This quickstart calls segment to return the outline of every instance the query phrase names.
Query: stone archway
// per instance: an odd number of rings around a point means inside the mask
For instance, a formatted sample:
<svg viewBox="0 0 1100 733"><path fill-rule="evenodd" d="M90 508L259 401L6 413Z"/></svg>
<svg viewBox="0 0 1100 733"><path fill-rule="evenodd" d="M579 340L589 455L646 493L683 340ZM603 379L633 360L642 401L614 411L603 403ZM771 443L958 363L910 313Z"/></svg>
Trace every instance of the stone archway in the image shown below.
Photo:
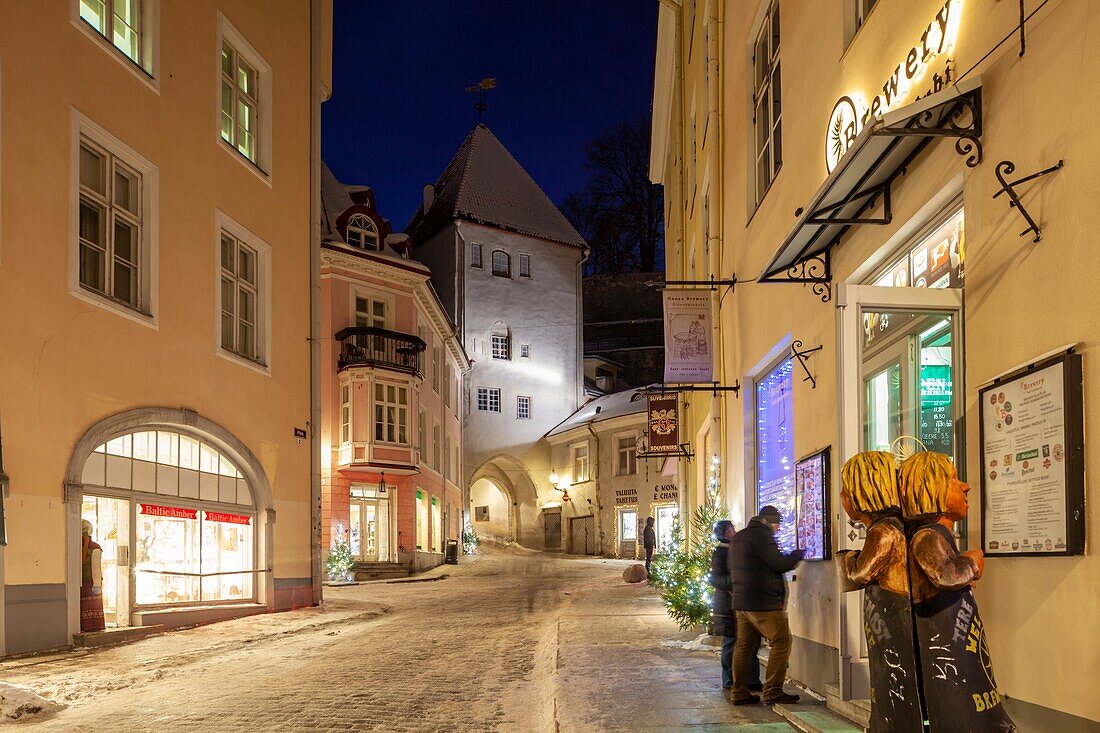
<svg viewBox="0 0 1100 733"><path fill-rule="evenodd" d="M488 459L470 475L468 495L470 499L469 511L472 523L475 518L476 505L474 501L475 489L487 490L486 483L490 484L502 497L507 506L507 529L504 533L504 539L537 548L537 531L534 525L538 493L525 465L514 457L504 454L499 454ZM502 530L503 522L495 523ZM490 507L490 522L494 518Z"/></svg>
<svg viewBox="0 0 1100 733"><path fill-rule="evenodd" d="M481 477L472 482L470 488L470 521L476 533L483 537L493 537L512 541L516 540L515 502L510 491L491 478Z"/></svg>

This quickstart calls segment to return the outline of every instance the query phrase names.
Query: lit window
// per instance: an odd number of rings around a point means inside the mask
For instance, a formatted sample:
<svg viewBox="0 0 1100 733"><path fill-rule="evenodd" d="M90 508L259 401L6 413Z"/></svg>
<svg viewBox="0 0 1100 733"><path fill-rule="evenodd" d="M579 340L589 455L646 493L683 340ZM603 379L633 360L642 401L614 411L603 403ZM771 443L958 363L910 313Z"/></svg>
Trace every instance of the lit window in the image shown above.
<svg viewBox="0 0 1100 733"><path fill-rule="evenodd" d="M350 217L346 226L346 241L349 245L361 249L373 251L379 251L379 233L373 221L364 214L355 214Z"/></svg>
<svg viewBox="0 0 1100 733"><path fill-rule="evenodd" d="M253 361L261 361L258 335L259 317L259 256L257 250L223 230L220 241L221 257L220 325L221 329L220 340L222 348Z"/></svg>
<svg viewBox="0 0 1100 733"><path fill-rule="evenodd" d="M144 301L143 285L146 264L142 255L145 247L143 229L143 194L141 174L102 147L83 137L79 144L79 284L85 289L133 309L145 312L148 306Z"/></svg>
<svg viewBox="0 0 1100 733"><path fill-rule="evenodd" d="M637 473L637 458L636 439L634 435L620 436L617 440L617 475L632 475Z"/></svg>
<svg viewBox="0 0 1100 733"><path fill-rule="evenodd" d="M511 278L510 261L510 254L500 250L495 250L492 254L492 273L494 276Z"/></svg>
<svg viewBox="0 0 1100 733"><path fill-rule="evenodd" d="M965 242L964 211L960 209L929 233L908 244L904 253L870 280L871 284L882 287L957 288L963 287Z"/></svg>
<svg viewBox="0 0 1100 733"><path fill-rule="evenodd" d="M499 335L495 334L491 336L491 354L493 359L506 360L510 359L510 338L506 335Z"/></svg>
<svg viewBox="0 0 1100 733"><path fill-rule="evenodd" d="M443 550L442 526L443 528L441 508L438 497L431 497L431 504L432 526L432 541L433 551L440 554Z"/></svg>
<svg viewBox="0 0 1100 733"><path fill-rule="evenodd" d="M482 269L482 245L478 243L471 243L471 267Z"/></svg>
<svg viewBox="0 0 1100 733"><path fill-rule="evenodd" d="M151 75L150 59L146 58L149 54L144 52L143 43L143 9L141 0L79 0L79 18L147 73Z"/></svg>
<svg viewBox="0 0 1100 733"><path fill-rule="evenodd" d="M621 542L633 542L637 540L637 510L632 509L628 510L620 510L619 523L619 538Z"/></svg>
<svg viewBox="0 0 1100 733"><path fill-rule="evenodd" d="M408 391L406 387L389 384L376 383L374 387L375 393L375 406L374 433L376 441L403 444L407 444L408 440L407 432L408 412Z"/></svg>
<svg viewBox="0 0 1100 733"><path fill-rule="evenodd" d="M427 534L428 526L427 507L423 491L417 488L416 493L416 549L421 550L425 549L427 544Z"/></svg>
<svg viewBox="0 0 1100 733"><path fill-rule="evenodd" d="M348 383L341 385L341 412L340 435L341 443L348 443L351 439L351 387Z"/></svg>
<svg viewBox="0 0 1100 733"><path fill-rule="evenodd" d="M228 43L223 43L221 58L222 79L221 84L221 137L253 163L257 162L256 140L258 132L258 72Z"/></svg>
<svg viewBox="0 0 1100 733"><path fill-rule="evenodd" d="M517 419L531 419L531 397L527 396L517 396Z"/></svg>
<svg viewBox="0 0 1100 733"><path fill-rule="evenodd" d="M477 409L480 411L501 412L501 390L498 388L493 388L479 387L477 395Z"/></svg>
<svg viewBox="0 0 1100 733"><path fill-rule="evenodd" d="M519 256L519 276L531 278L530 263L530 255L522 252Z"/></svg>
<svg viewBox="0 0 1100 733"><path fill-rule="evenodd" d="M529 358L530 354L530 344L521 344L520 349L520 356L523 358Z"/></svg>
<svg viewBox="0 0 1100 733"><path fill-rule="evenodd" d="M760 202L782 164L780 57L780 21L778 0L772 0L771 6L763 21L755 44L753 58L754 77L753 94L753 118L755 146L755 177L756 201Z"/></svg>
<svg viewBox="0 0 1100 733"><path fill-rule="evenodd" d="M589 480L589 451L587 443L582 443L572 446L573 462L573 483L579 483Z"/></svg>

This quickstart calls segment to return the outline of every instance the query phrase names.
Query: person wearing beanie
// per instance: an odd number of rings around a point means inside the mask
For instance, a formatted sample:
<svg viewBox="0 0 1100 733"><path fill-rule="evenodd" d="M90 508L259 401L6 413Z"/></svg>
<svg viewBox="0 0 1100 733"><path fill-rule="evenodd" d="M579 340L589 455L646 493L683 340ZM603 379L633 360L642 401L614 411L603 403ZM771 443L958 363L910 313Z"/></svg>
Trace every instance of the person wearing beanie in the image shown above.
<svg viewBox="0 0 1100 733"><path fill-rule="evenodd" d="M732 609L732 583L729 567L729 542L736 533L735 527L731 521L723 519L715 523L714 536L718 543L712 552L710 573L708 577L709 582L714 589L712 596L712 633L723 637L720 655L723 689L728 691L733 685L733 668L732 664L733 652L737 638L736 617ZM758 662L750 660L749 689L758 691L762 689ZM755 659L756 650L752 654Z"/></svg>

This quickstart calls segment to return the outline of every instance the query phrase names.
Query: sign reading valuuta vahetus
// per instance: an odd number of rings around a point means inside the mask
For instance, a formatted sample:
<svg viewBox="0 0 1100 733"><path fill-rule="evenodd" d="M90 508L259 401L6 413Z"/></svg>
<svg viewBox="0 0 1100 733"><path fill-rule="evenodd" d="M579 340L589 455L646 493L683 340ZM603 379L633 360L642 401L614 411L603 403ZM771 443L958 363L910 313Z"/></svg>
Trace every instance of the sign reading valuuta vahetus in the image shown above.
<svg viewBox="0 0 1100 733"><path fill-rule="evenodd" d="M830 174L846 153L869 120L894 107L909 96L913 86L921 82L929 67L941 56L948 56L944 69L933 74L932 82L926 94L939 91L952 81L951 61L949 57L957 35L962 0L946 0L933 20L925 29L919 40L908 52L868 105L857 95L847 95L840 98L831 113L826 138L826 168Z"/></svg>
<svg viewBox="0 0 1100 733"><path fill-rule="evenodd" d="M649 394L648 399L648 420L647 429L648 453L673 453L679 451L678 408L678 393L670 393L661 394Z"/></svg>

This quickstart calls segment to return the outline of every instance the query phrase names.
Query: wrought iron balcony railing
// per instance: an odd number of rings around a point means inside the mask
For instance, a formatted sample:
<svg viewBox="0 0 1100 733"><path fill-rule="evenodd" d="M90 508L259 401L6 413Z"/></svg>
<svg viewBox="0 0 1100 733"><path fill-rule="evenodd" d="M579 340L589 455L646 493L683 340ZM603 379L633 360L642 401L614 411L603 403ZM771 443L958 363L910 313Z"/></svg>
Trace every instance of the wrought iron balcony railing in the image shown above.
<svg viewBox="0 0 1100 733"><path fill-rule="evenodd" d="M339 370L352 366L364 366L390 369L423 377L420 357L426 346L425 342L417 336L374 327L345 327L334 336L342 345L338 363Z"/></svg>

